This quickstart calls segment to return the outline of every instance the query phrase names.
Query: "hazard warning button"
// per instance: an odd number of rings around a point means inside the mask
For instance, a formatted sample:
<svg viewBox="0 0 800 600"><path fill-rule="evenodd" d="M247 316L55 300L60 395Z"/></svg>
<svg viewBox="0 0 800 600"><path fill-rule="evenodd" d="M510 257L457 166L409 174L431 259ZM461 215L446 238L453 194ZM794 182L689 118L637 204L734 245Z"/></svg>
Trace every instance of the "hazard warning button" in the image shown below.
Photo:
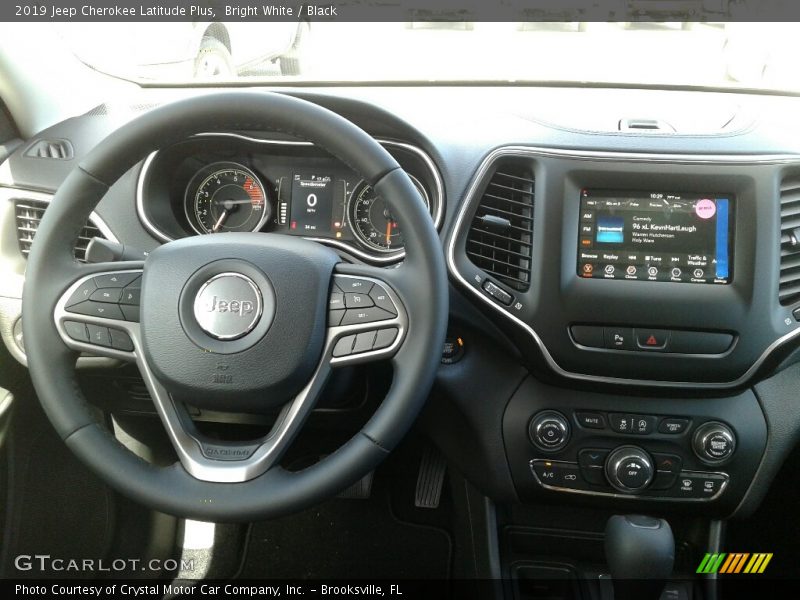
<svg viewBox="0 0 800 600"><path fill-rule="evenodd" d="M635 339L636 345L638 350L661 351L666 351L669 343L670 333L668 330L653 329L637 329L635 331Z"/></svg>

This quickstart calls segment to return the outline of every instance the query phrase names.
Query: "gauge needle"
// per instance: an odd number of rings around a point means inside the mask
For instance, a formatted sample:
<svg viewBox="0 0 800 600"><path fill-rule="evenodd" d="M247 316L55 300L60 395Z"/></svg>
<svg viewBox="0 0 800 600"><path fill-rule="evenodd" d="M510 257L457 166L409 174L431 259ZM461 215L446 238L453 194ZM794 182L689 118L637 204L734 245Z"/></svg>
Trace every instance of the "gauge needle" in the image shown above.
<svg viewBox="0 0 800 600"><path fill-rule="evenodd" d="M389 245L391 244L391 233L393 222L390 220L387 221L386 236L386 244Z"/></svg>
<svg viewBox="0 0 800 600"><path fill-rule="evenodd" d="M222 225L226 219L228 215L228 210L224 209L222 213L212 229L212 233L216 233Z"/></svg>

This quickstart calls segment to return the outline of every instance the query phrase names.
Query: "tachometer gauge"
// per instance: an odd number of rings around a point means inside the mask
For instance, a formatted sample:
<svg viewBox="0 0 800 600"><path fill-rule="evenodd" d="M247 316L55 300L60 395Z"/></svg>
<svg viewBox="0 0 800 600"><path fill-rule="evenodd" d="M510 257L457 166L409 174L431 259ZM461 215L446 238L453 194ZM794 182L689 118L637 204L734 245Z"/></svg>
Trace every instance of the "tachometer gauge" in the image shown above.
<svg viewBox="0 0 800 600"><path fill-rule="evenodd" d="M367 182L361 181L354 189L348 204L348 218L352 232L356 238L369 249L384 253L397 251L403 249L404 245L403 237L398 224L388 205L374 190ZM412 181L430 211L430 202L426 190L417 179L409 175Z"/></svg>
<svg viewBox="0 0 800 600"><path fill-rule="evenodd" d="M223 232L250 232L260 230L270 217L271 209L267 195L267 190L252 171L239 163L213 163L199 171L192 179L187 187L185 199L185 211L189 225L199 234Z"/></svg>

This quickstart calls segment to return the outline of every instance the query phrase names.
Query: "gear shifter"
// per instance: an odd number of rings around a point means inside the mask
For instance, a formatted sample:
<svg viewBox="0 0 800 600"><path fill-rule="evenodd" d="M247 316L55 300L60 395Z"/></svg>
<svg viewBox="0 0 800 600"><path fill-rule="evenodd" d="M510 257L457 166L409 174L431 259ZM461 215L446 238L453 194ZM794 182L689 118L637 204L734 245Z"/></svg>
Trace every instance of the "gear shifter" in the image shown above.
<svg viewBox="0 0 800 600"><path fill-rule="evenodd" d="M640 515L615 515L608 520L605 531L605 553L613 581L614 591L614 600L658 600L666 582L672 571L674 560L674 538L670 527L666 520Z"/></svg>

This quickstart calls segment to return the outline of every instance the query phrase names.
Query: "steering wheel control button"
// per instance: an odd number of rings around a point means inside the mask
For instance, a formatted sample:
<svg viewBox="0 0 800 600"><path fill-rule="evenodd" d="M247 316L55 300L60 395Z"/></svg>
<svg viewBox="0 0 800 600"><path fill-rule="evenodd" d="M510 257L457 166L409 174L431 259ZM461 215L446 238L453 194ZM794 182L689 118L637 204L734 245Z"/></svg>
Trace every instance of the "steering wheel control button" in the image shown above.
<svg viewBox="0 0 800 600"><path fill-rule="evenodd" d="M214 276L204 283L195 296L193 311L196 322L205 333L217 340L235 340L247 335L259 322L262 312L262 294L252 279L239 273L225 272Z"/></svg>
<svg viewBox="0 0 800 600"><path fill-rule="evenodd" d="M332 292L329 298L328 306L329 310L337 310L345 308L344 297L344 293L340 292Z"/></svg>
<svg viewBox="0 0 800 600"><path fill-rule="evenodd" d="M615 327L604 327L604 341L606 349L623 350L635 350L633 339L633 328Z"/></svg>
<svg viewBox="0 0 800 600"><path fill-rule="evenodd" d="M119 303L124 305L128 305L137 306L140 304L141 288L135 285L134 286L130 286L123 289Z"/></svg>
<svg viewBox="0 0 800 600"><path fill-rule="evenodd" d="M339 326L343 318L345 313L344 308L339 310L328 310L328 326L331 327Z"/></svg>
<svg viewBox="0 0 800 600"><path fill-rule="evenodd" d="M670 337L670 332L666 330L652 329L635 329L635 338L637 349L645 351L666 351Z"/></svg>
<svg viewBox="0 0 800 600"><path fill-rule="evenodd" d="M491 281L485 280L482 285L483 290L490 296L505 306L510 306L513 300L513 296Z"/></svg>
<svg viewBox="0 0 800 600"><path fill-rule="evenodd" d="M90 300L97 302L114 303L119 303L122 291L118 288L102 288L94 291L90 296Z"/></svg>
<svg viewBox="0 0 800 600"><path fill-rule="evenodd" d="M101 346L110 347L112 346L109 330L107 327L100 326L92 324L87 324L87 328L89 336L90 343Z"/></svg>
<svg viewBox="0 0 800 600"><path fill-rule="evenodd" d="M398 328L388 328L384 329L378 330L373 346L373 350L383 349L392 345L396 339L398 334Z"/></svg>
<svg viewBox="0 0 800 600"><path fill-rule="evenodd" d="M93 280L97 288L123 288L140 278L141 273L137 272L132 272L130 273L112 273L94 277Z"/></svg>
<svg viewBox="0 0 800 600"><path fill-rule="evenodd" d="M605 346L604 339L604 328L600 326L595 326L573 325L570 329L574 342L579 345L594 348L602 348Z"/></svg>
<svg viewBox="0 0 800 600"><path fill-rule="evenodd" d="M134 347L132 340L128 334L120 330L110 328L109 330L111 341L111 346L112 348L128 352L133 351Z"/></svg>
<svg viewBox="0 0 800 600"><path fill-rule="evenodd" d="M92 279L89 279L80 284L80 285L73 293L65 305L67 309L70 307L90 299L91 295L97 290L97 287Z"/></svg>
<svg viewBox="0 0 800 600"><path fill-rule="evenodd" d="M395 316L384 310L377 307L369 307L362 309L347 309L341 323L342 326L353 325L361 323L368 323L391 319Z"/></svg>
<svg viewBox="0 0 800 600"><path fill-rule="evenodd" d="M337 358L351 355L353 351L353 347L356 340L356 335L349 335L341 338L334 347L332 353L333 357Z"/></svg>
<svg viewBox="0 0 800 600"><path fill-rule="evenodd" d="M664 434L669 434L676 435L684 433L687 429L689 424L689 419L671 417L662 419L658 427L658 432Z"/></svg>
<svg viewBox="0 0 800 600"><path fill-rule="evenodd" d="M397 310L394 304L385 289L376 284L372 289L369 294L374 304L374 305L395 315L397 315Z"/></svg>
<svg viewBox="0 0 800 600"><path fill-rule="evenodd" d="M368 294L374 285L371 281L354 278L344 277L336 277L335 282L339 289L346 293L353 293Z"/></svg>
<svg viewBox="0 0 800 600"><path fill-rule="evenodd" d="M376 335L376 331L368 331L366 332L358 333L352 351L353 354L363 353L372 350Z"/></svg>
<svg viewBox="0 0 800 600"><path fill-rule="evenodd" d="M85 324L83 323L72 321L65 321L63 324L65 331L70 338L77 341L85 342L89 342L90 338Z"/></svg>
<svg viewBox="0 0 800 600"><path fill-rule="evenodd" d="M370 296L366 294L356 293L345 293L345 308L352 309L365 308L372 307L374 304Z"/></svg>
<svg viewBox="0 0 800 600"><path fill-rule="evenodd" d="M578 424L585 428L602 430L606 428L606 422L605 417L601 413L582 411L577 411L575 414Z"/></svg>
<svg viewBox="0 0 800 600"><path fill-rule="evenodd" d="M135 306L121 305L120 308L123 314L124 320L131 322L140 322L140 306Z"/></svg>
<svg viewBox="0 0 800 600"><path fill-rule="evenodd" d="M115 304L96 302L89 300L66 308L67 312L109 319L124 320L122 312L119 306Z"/></svg>
<svg viewBox="0 0 800 600"><path fill-rule="evenodd" d="M736 443L735 437L731 429L722 423L716 422L707 422L696 429L693 439L693 449L700 460L708 464L720 464L730 459L735 451Z"/></svg>
<svg viewBox="0 0 800 600"><path fill-rule="evenodd" d="M543 411L534 416L530 421L528 431L531 442L541 450L552 452L560 450L569 442L570 432L569 424L565 417L556 411Z"/></svg>
<svg viewBox="0 0 800 600"><path fill-rule="evenodd" d="M628 493L635 493L641 491L647 487L653 479L654 469L649 455L643 449L633 446L622 446L609 454L606 464L606 474L611 485L620 491Z"/></svg>

